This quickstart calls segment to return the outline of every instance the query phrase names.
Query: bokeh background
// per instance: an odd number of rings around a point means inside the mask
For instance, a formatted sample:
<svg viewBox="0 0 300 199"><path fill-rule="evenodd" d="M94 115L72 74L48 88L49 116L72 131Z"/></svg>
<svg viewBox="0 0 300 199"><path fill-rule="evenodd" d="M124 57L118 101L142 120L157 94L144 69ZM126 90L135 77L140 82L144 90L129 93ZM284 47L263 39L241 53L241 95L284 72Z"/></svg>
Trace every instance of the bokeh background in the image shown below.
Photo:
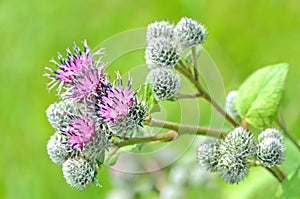
<svg viewBox="0 0 300 199"><path fill-rule="evenodd" d="M46 89L47 78L42 76L45 72L44 67L50 65L48 60L55 56L58 51L64 53L67 47L71 47L73 41L80 42L86 38L92 48L113 35L130 29L146 27L148 23L157 20L164 19L176 22L183 16L188 16L200 21L207 26L209 35L204 47L217 65L222 76L226 91L237 88L248 75L262 66L279 62L286 62L290 65L282 108L289 129L296 137L300 138L300 114L299 110L300 86L299 82L300 68L299 46L300 42L300 0L266 0L258 1L244 0L240 1L232 0L223 1L213 0L159 0L147 1L129 0L125 1L95 0L78 1L74 0L25 0L0 0L0 7L0 131L1 135L0 142L0 198L10 199L61 198L105 198L113 190L115 185L112 181L107 166L102 169L99 176L99 180L103 187L99 189L92 185L84 193L73 190L65 183L60 168L53 164L47 156L46 147L47 140L53 131L47 121L45 114L46 107L57 99L53 91L50 95ZM264 170L255 168L248 179L238 185L227 185L215 177L213 187L205 184L188 188L184 198L274 198L280 194L279 185L273 177ZM136 63L143 63L143 53L138 53L117 63L125 71ZM139 195L140 198L157 198L159 194L155 191ZM205 115L205 110L211 110L204 106L201 114ZM146 182L150 175L143 176Z"/></svg>

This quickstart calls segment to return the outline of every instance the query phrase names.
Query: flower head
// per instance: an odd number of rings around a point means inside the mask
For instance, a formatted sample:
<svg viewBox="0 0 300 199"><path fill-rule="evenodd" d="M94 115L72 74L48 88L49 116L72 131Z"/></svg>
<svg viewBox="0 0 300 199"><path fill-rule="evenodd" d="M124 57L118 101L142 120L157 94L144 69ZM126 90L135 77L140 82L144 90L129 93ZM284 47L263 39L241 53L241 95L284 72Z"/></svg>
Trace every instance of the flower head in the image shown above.
<svg viewBox="0 0 300 199"><path fill-rule="evenodd" d="M87 116L83 115L80 117L75 117L71 120L71 124L70 125L66 127L66 129L64 133L68 138L67 143L68 145L72 146L73 149L78 149L82 150L86 143L92 141L95 136L97 136L95 129L93 120Z"/></svg>
<svg viewBox="0 0 300 199"><path fill-rule="evenodd" d="M131 135L136 132L144 119L145 119L147 110L146 111L146 107L142 102L137 99L135 92L130 91L131 85L131 81L128 77L128 83L126 87L122 87L122 80L119 73L117 73L117 84L109 88L104 96L101 96L97 105L98 106L97 111L98 116L105 122L106 122L111 132L116 135Z"/></svg>
<svg viewBox="0 0 300 199"><path fill-rule="evenodd" d="M258 137L258 143L256 155L258 160L260 161L263 166L269 167L269 168L282 163L284 159L284 154L285 150L283 140L283 135L276 129L272 129L271 128L264 130Z"/></svg>
<svg viewBox="0 0 300 199"><path fill-rule="evenodd" d="M59 84L58 90L62 90L61 89L65 84L69 84L73 82L73 81L82 70L85 69L90 68L93 63L93 58L94 54L91 53L86 41L83 42L84 48L83 52L74 42L74 48L73 46L74 53L72 53L70 49L67 49L67 58L64 58L59 52L58 55L59 62L58 62L53 59L49 61L53 63L57 66L56 70L50 68L46 68L53 74L46 74L52 81L48 84L49 90L50 90L58 84ZM97 54L101 54L101 50L97 52Z"/></svg>
<svg viewBox="0 0 300 199"><path fill-rule="evenodd" d="M283 142L284 138L281 132L278 130L274 128L268 128L266 129L259 134L258 138L258 142L262 142L264 139L268 138L272 138L277 139L281 142Z"/></svg>
<svg viewBox="0 0 300 199"><path fill-rule="evenodd" d="M222 156L222 158L221 156L218 165L218 170L224 181L231 184L240 182L242 180L248 175L249 171L249 166L246 159L237 157L229 153L227 153Z"/></svg>
<svg viewBox="0 0 300 199"><path fill-rule="evenodd" d="M181 86L180 76L174 72L173 71L172 69L168 68L157 68L153 70L149 73L150 77L149 78L151 82L152 80L152 86L156 100L166 100L171 98L176 94L177 94L179 89Z"/></svg>
<svg viewBox="0 0 300 199"><path fill-rule="evenodd" d="M107 90L106 95L102 96L100 96L100 99L98 105L99 107L97 112L100 118L101 118L106 122L111 122L113 123L119 119L124 117L129 111L131 105L134 101L135 92L130 91L131 85L131 80L129 79L126 87L122 87L122 80L119 74L117 74L118 78L117 84L118 85L112 86Z"/></svg>
<svg viewBox="0 0 300 199"><path fill-rule="evenodd" d="M102 67L98 67L94 68L94 67L82 71L78 76L77 78L73 80L73 84L72 85L63 95L64 98L72 98L80 102L94 101L94 100L97 96L102 95L105 93L108 83L109 85L108 79L105 73L103 73L103 69Z"/></svg>
<svg viewBox="0 0 300 199"><path fill-rule="evenodd" d="M56 132L55 134L51 136L47 144L47 151L50 158L53 162L59 165L62 165L64 161L68 160L66 159L68 158L76 154L77 153L73 151L70 146L68 146L64 143L67 141L67 137L59 132Z"/></svg>
<svg viewBox="0 0 300 199"><path fill-rule="evenodd" d="M150 69L158 67L172 67L177 63L180 58L181 49L177 44L177 42L172 39L168 38L161 37L159 38L153 39L149 42L145 52L145 57L146 63Z"/></svg>
<svg viewBox="0 0 300 199"><path fill-rule="evenodd" d="M82 107L72 99L66 99L59 102L56 102L52 104L47 108L46 112L47 118L50 123L54 129L59 130L64 126L68 125L69 124L71 120L70 116L75 116L80 114L80 109L82 109Z"/></svg>
<svg viewBox="0 0 300 199"><path fill-rule="evenodd" d="M168 38L173 38L174 34L174 25L167 21L161 20L163 21L156 21L152 23L149 24L147 28L146 39L147 43L151 42L153 40L161 37Z"/></svg>
<svg viewBox="0 0 300 199"><path fill-rule="evenodd" d="M218 162L220 158L219 150L219 146L220 142L217 140L210 140L203 143L199 146L197 156L198 154L199 164L207 170L211 172L213 172L217 171L218 167Z"/></svg>
<svg viewBox="0 0 300 199"><path fill-rule="evenodd" d="M239 119L240 117L234 105L234 100L238 93L238 91L234 90L228 93L226 97L225 110L231 117L235 119Z"/></svg>
<svg viewBox="0 0 300 199"><path fill-rule="evenodd" d="M202 25L200 24L196 21L192 19L187 17L183 17L177 24L175 27L175 32L178 42L180 42L183 47L188 48L192 47L204 42L204 41L206 37L206 28Z"/></svg>
<svg viewBox="0 0 300 199"><path fill-rule="evenodd" d="M75 189L80 190L84 190L93 180L95 173L95 165L92 161L85 159L81 157L73 157L75 158L70 158L66 161L63 163L62 168L63 174L66 181L69 185Z"/></svg>
<svg viewBox="0 0 300 199"><path fill-rule="evenodd" d="M227 134L220 144L220 148L219 149L221 154L230 154L238 158L245 158L250 157L254 155L256 151L256 147L253 140L252 136L248 131L241 127L237 127L232 131Z"/></svg>

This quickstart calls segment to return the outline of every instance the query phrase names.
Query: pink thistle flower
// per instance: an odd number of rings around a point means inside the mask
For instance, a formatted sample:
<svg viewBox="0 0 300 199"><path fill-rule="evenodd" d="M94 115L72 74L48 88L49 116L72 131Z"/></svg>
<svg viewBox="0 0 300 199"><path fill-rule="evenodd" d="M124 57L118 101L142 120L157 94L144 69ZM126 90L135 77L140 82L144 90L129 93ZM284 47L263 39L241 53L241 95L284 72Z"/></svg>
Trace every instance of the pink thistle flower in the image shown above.
<svg viewBox="0 0 300 199"><path fill-rule="evenodd" d="M58 55L59 62L57 62L53 59L49 61L53 63L57 66L58 69L56 70L49 68L46 67L47 70L54 74L46 74L46 77L47 76L52 80L48 85L49 91L59 83L58 91L59 90L60 91L62 87L66 84L68 84L72 83L79 73L84 69L90 68L93 62L93 56L96 54L101 54L102 49L99 51L93 54L90 51L90 49L87 44L86 39L83 43L84 47L83 51L78 47L77 46L75 42L74 41L74 46L73 48L75 53L73 54L70 49L67 49L67 58L64 58L59 52Z"/></svg>
<svg viewBox="0 0 300 199"><path fill-rule="evenodd" d="M77 78L73 80L73 84L72 85L62 96L64 98L72 98L79 102L81 102L94 101L94 100L97 96L102 95L105 93L107 86L109 83L108 79L105 73L103 73L103 69L102 67L98 67L96 68L92 68L82 71L82 72Z"/></svg>
<svg viewBox="0 0 300 199"><path fill-rule="evenodd" d="M100 96L100 103L98 103L99 108L98 108L97 112L100 117L105 121L103 122L111 122L113 123L119 119L125 117L129 111L132 103L134 102L134 97L136 93L130 91L131 86L131 82L129 78L128 83L129 84L125 87L126 88L122 87L122 80L119 74L120 73L117 74L118 78L118 85L110 87L107 91L106 95L102 96Z"/></svg>
<svg viewBox="0 0 300 199"><path fill-rule="evenodd" d="M92 119L87 116L83 115L83 116L77 118L77 117L72 119L70 125L66 127L66 129L64 133L68 138L66 144L71 145L73 149L80 149L82 150L85 144L93 140L93 138L98 135L95 131L94 123Z"/></svg>

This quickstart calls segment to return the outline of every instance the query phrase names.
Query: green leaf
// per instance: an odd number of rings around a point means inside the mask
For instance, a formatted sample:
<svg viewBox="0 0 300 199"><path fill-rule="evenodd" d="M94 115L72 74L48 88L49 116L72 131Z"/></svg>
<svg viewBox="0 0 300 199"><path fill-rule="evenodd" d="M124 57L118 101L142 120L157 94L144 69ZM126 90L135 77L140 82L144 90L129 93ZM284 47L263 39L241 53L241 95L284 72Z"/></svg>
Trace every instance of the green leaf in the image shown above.
<svg viewBox="0 0 300 199"><path fill-rule="evenodd" d="M298 168L294 174L289 178L283 181L282 185L283 191L283 193L282 198L287 199L293 199L300 198L300 191L299 187L300 183L300 173L299 171L300 167L298 167Z"/></svg>
<svg viewBox="0 0 300 199"><path fill-rule="evenodd" d="M147 83L145 84L141 87L141 88L138 93L139 93L139 96L143 99L141 100L145 101L147 108L150 112L156 112L152 110L158 103L154 96L154 92L153 92L151 83Z"/></svg>
<svg viewBox="0 0 300 199"><path fill-rule="evenodd" d="M288 70L288 64L284 63L279 64L271 65L260 69L255 72L249 77L246 80L240 87L237 95L234 102L237 111L242 118L248 123L256 127L265 127L270 126L277 114L282 95L284 84Z"/></svg>
<svg viewBox="0 0 300 199"><path fill-rule="evenodd" d="M99 158L96 159L96 162L98 166L102 165L104 161L105 157L105 151L102 151L99 157Z"/></svg>

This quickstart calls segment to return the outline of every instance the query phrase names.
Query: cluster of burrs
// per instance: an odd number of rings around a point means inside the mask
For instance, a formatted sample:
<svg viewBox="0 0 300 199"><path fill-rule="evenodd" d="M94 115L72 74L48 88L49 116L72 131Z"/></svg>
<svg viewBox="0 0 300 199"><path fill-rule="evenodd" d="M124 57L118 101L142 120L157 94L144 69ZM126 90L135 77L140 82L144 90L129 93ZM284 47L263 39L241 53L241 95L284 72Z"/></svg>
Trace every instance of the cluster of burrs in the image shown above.
<svg viewBox="0 0 300 199"><path fill-rule="evenodd" d="M226 135L223 139L216 139L208 140L201 144L198 149L198 157L200 165L208 171L213 172L219 172L224 181L231 183L237 183L244 179L248 174L251 161L252 162L259 161L260 164L266 167L270 168L275 166L281 164L284 158L284 149L283 136L277 129L269 128L259 133L257 145L253 139L253 135L248 131L241 127L237 127Z"/></svg>
<svg viewBox="0 0 300 199"><path fill-rule="evenodd" d="M181 58L181 56L185 49L191 48L203 43L206 37L206 31L205 27L189 17L184 17L175 25L165 20L154 22L148 25L146 35L147 47L145 53L146 64L150 70L147 80L151 82L156 100L166 100L170 99L176 95L181 85L179 75L174 72L174 67Z"/></svg>
<svg viewBox="0 0 300 199"><path fill-rule="evenodd" d="M57 67L57 69L45 68L51 72L45 75L52 80L48 85L49 90L57 86L57 91L60 101L50 105L46 111L47 117L55 132L50 138L47 145L47 151L52 161L62 167L63 174L68 184L78 190L83 190L92 182L98 183L96 177L99 167L103 162L105 152L111 144L111 136L124 137L130 137L139 130L139 128L146 117L147 109L144 102L136 96L136 92L130 90L132 83L130 77L128 77L128 83L124 87L120 74L117 72L117 79L111 83L104 72L104 68L106 64L102 62L103 49L92 54L85 40L83 51L74 43L74 52L67 48L67 57L65 58L59 52L58 57L59 61L51 60ZM96 56L100 57L95 61Z"/></svg>

